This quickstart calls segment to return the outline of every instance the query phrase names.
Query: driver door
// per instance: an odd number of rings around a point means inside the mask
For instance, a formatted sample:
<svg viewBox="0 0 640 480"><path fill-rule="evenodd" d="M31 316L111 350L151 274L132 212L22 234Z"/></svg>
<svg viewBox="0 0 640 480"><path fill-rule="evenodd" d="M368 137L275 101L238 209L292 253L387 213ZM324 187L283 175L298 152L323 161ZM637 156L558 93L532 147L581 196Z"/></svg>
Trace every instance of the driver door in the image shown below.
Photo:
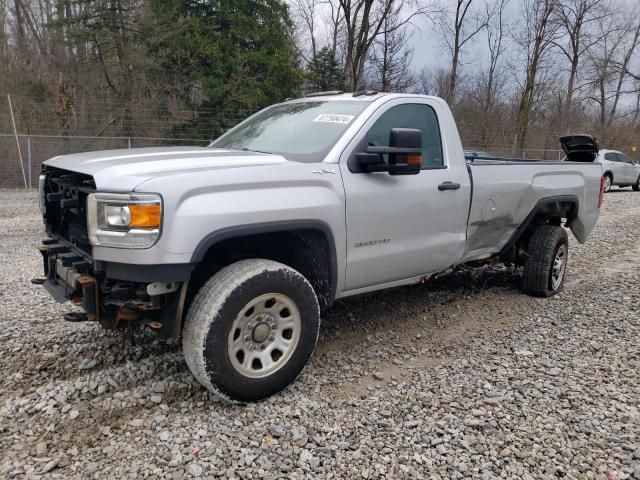
<svg viewBox="0 0 640 480"><path fill-rule="evenodd" d="M375 112L355 137L341 158L340 167L344 182L346 201L347 245L346 290L366 289L371 286L394 282L445 269L459 260L464 252L470 196L470 182L462 152L453 164L449 162L447 145L442 138L437 114L438 104L430 105L428 100L412 99L413 103L396 100L383 105ZM388 146L391 128L410 128L422 130L423 161L420 173L413 175L391 175L385 172L359 173L354 154L365 151L367 146Z"/></svg>

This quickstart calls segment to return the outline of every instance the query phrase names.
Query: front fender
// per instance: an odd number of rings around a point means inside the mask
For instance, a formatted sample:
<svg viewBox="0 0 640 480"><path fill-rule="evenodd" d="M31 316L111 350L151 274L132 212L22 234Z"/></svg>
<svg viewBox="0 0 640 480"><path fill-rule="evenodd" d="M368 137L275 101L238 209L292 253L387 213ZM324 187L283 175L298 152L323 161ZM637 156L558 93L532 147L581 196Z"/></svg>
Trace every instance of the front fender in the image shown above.
<svg viewBox="0 0 640 480"><path fill-rule="evenodd" d="M210 246L223 239L231 238L243 232L264 233L288 229L315 228L322 231L333 243L336 265L345 266L346 238L344 192L339 171L319 175L319 165L289 162L287 164L242 168L166 176L152 179L137 187L138 191L157 191L163 195L165 209L162 235L157 244L157 248L193 263L201 259ZM343 267L337 268L337 289L342 287Z"/></svg>

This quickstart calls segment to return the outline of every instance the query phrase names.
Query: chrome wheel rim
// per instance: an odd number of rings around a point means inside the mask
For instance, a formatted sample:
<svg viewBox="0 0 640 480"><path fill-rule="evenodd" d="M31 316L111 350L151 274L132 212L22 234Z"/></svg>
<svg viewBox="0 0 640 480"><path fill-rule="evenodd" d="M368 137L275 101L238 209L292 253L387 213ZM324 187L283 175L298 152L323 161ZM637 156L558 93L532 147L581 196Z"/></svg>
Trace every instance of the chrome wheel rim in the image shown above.
<svg viewBox="0 0 640 480"><path fill-rule="evenodd" d="M242 309L233 322L228 339L228 354L232 365L238 372L247 377L254 378L261 378L266 377L274 373L286 364L293 354L299 342L302 326L300 311L290 298L282 294L271 293L259 296L251 301Z"/></svg>
<svg viewBox="0 0 640 480"><path fill-rule="evenodd" d="M551 286L552 290L557 290L562 282L563 277L565 272L567 259L567 247L563 243L557 250L553 261L551 275Z"/></svg>
<svg viewBox="0 0 640 480"><path fill-rule="evenodd" d="M611 186L611 180L609 176L605 176L605 192L607 192L610 190Z"/></svg>

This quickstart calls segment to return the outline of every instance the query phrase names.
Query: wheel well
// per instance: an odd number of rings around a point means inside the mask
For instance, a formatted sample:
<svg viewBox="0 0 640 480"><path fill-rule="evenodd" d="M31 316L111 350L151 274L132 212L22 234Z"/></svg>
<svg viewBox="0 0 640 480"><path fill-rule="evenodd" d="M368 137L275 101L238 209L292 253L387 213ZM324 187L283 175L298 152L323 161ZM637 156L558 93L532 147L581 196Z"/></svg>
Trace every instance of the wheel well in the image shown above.
<svg viewBox="0 0 640 480"><path fill-rule="evenodd" d="M538 209L534 217L534 224L537 219L537 224L555 224L560 225L563 217L567 219L566 223L568 227L577 215L577 200L560 200L558 201L553 201L540 204Z"/></svg>
<svg viewBox="0 0 640 480"><path fill-rule="evenodd" d="M323 230L311 228L298 229L229 236L209 246L191 275L187 302L189 302L205 282L213 275L223 268L238 261L253 258L260 258L278 261L300 272L312 285L322 308L330 306L335 299L336 271L335 249L331 238Z"/></svg>
<svg viewBox="0 0 640 480"><path fill-rule="evenodd" d="M526 256L529 240L534 230L541 225L547 225L562 226L562 219L566 219L564 226L569 228L577 216L578 212L578 197L568 196L544 198L539 201L500 253L501 258L506 262L513 263L521 263Z"/></svg>
<svg viewBox="0 0 640 480"><path fill-rule="evenodd" d="M604 172L603 176L607 176L611 178L612 182L613 180L613 175L611 171L607 171L605 172Z"/></svg>

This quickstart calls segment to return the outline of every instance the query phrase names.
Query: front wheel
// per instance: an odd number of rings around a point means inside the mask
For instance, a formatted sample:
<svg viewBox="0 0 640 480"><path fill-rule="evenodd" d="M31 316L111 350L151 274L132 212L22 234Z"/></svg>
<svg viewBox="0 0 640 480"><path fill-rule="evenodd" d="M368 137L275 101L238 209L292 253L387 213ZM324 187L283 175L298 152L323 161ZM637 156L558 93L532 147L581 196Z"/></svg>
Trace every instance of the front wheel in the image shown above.
<svg viewBox="0 0 640 480"><path fill-rule="evenodd" d="M568 257L568 237L565 229L559 226L541 225L536 228L530 238L527 251L528 257L524 266L523 284L525 292L531 295L543 297L548 297L557 293L561 290L564 281Z"/></svg>
<svg viewBox="0 0 640 480"><path fill-rule="evenodd" d="M635 191L640 191L640 175L636 181L636 183L632 185L632 189Z"/></svg>
<svg viewBox="0 0 640 480"><path fill-rule="evenodd" d="M227 400L243 402L260 400L278 392L290 384L305 367L314 349L318 336L320 321L318 300L310 283L297 271L283 264L268 260L252 259L234 263L214 275L198 292L187 315L183 332L183 349L188 367L201 384L213 393Z"/></svg>
<svg viewBox="0 0 640 480"><path fill-rule="evenodd" d="M612 178L610 174L605 174L604 178L605 178L604 192L608 192L611 190L612 182Z"/></svg>

